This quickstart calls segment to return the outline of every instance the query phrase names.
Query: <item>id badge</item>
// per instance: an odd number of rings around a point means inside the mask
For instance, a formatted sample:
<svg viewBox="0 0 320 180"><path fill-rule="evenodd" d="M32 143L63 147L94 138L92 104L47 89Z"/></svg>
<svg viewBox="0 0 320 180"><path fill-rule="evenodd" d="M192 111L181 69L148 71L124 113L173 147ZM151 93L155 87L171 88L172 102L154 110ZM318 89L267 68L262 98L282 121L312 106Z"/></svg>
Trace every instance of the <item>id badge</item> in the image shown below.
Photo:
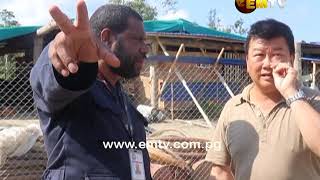
<svg viewBox="0 0 320 180"><path fill-rule="evenodd" d="M130 165L131 170L131 174L132 180L144 180L146 179L145 174L144 164L143 159L143 155L141 150L131 149L129 149Z"/></svg>

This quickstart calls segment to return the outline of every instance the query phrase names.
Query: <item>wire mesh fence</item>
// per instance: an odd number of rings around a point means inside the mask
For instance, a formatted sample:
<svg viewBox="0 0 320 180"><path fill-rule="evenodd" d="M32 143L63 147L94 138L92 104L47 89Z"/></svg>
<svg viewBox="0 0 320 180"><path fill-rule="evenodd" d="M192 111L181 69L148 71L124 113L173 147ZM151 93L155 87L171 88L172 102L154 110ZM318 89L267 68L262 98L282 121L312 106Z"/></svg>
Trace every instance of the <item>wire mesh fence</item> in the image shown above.
<svg viewBox="0 0 320 180"><path fill-rule="evenodd" d="M302 65L302 76L301 81L302 81L304 86L310 87L314 89L319 90L320 84L320 63L319 63L315 61L304 61L300 64Z"/></svg>
<svg viewBox="0 0 320 180"><path fill-rule="evenodd" d="M7 55L4 57L0 58L0 120L7 119L12 120L31 119L35 119L37 115L36 116L36 111L33 105L32 92L31 88L29 84L29 77L31 69L33 65L33 62L20 61L16 61L11 58L9 60Z"/></svg>
<svg viewBox="0 0 320 180"><path fill-rule="evenodd" d="M139 78L129 81L125 81L124 86L134 103L138 108L142 105L151 107L152 98L155 98L157 103L156 108L164 113L166 119L176 119L189 120L202 119L203 115L199 112L201 108L211 121L217 120L224 105L231 95L227 89L230 89L233 95L240 93L244 87L250 83L250 79L246 72L245 66L241 65L225 65L219 64L215 66L206 64L178 63L169 77L168 81L164 82L169 73L168 73L171 63L160 63L153 65L149 62L147 62ZM156 91L155 95L152 95L152 78L150 75L150 67L152 66L156 66ZM219 75L224 79L224 81L220 81ZM151 119L151 122L158 120L156 119ZM166 87L162 87L164 83ZM160 95L161 88L163 89Z"/></svg>
<svg viewBox="0 0 320 180"><path fill-rule="evenodd" d="M123 82L124 87L128 94L139 111L148 119L152 133L148 135L148 149L151 160L151 170L153 179L206 179L210 170L210 164L205 163L204 159L208 148L216 146L209 143L213 132L206 119L214 126L226 101L231 97L231 93L236 94L240 93L244 87L251 82L248 76L244 65L222 64L213 65L207 64L181 63L177 63L166 83L165 81L172 62L152 62L146 61L140 77L132 80L128 80ZM23 121L37 119L37 114L32 98L32 93L28 79L33 63L21 61L8 62L5 58L0 58L0 120L11 121ZM40 179L41 173L45 168L46 155L44 149L42 137L40 138L32 149L26 155L19 157L11 157L0 167L0 179ZM0 129L6 128L0 125ZM158 146L160 142L163 146Z"/></svg>
<svg viewBox="0 0 320 180"><path fill-rule="evenodd" d="M139 111L148 119L150 126L154 132L148 136L149 152L151 159L151 171L154 179L172 179L176 180L195 179L207 179L210 173L211 164L204 161L208 148L218 148L215 144L211 144L210 139L214 130L210 126L210 124L214 127L217 120L225 103L230 99L232 95L240 93L246 85L250 84L250 79L246 72L245 65L223 64L212 65L208 64L177 63L166 83L165 80L169 73L171 62L147 62L139 78L124 82L125 88ZM206 119L209 119L209 125Z"/></svg>

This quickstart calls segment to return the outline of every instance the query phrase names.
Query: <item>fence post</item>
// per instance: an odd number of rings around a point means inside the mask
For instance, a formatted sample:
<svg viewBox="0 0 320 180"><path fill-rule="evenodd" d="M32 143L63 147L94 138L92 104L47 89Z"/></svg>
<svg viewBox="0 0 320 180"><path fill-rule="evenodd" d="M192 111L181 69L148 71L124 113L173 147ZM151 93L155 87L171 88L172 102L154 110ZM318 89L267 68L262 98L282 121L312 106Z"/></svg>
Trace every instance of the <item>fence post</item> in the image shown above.
<svg viewBox="0 0 320 180"><path fill-rule="evenodd" d="M150 71L151 87L151 106L155 108L158 108L158 101L157 97L158 93L158 84L157 67L158 62L152 62L150 67ZM154 41L151 46L152 50L152 55L156 55L158 51L158 45L156 41Z"/></svg>
<svg viewBox="0 0 320 180"><path fill-rule="evenodd" d="M171 89L171 117L173 121L174 119L174 111L173 113L174 109L174 94L173 85L171 81L170 85Z"/></svg>
<svg viewBox="0 0 320 180"><path fill-rule="evenodd" d="M44 36L39 36L37 34L34 40L33 58L33 63L35 64L42 51L43 47L43 42L44 44L43 37Z"/></svg>
<svg viewBox="0 0 320 180"><path fill-rule="evenodd" d="M316 63L312 61L313 68L312 73L312 80L311 87L312 89L316 89L316 76L317 66L316 68L317 64Z"/></svg>
<svg viewBox="0 0 320 180"><path fill-rule="evenodd" d="M293 64L295 69L298 71L298 77L297 77L300 82L301 82L302 78L302 68L301 57L302 53L301 50L301 44L300 42L296 42L295 45L295 55L294 64Z"/></svg>

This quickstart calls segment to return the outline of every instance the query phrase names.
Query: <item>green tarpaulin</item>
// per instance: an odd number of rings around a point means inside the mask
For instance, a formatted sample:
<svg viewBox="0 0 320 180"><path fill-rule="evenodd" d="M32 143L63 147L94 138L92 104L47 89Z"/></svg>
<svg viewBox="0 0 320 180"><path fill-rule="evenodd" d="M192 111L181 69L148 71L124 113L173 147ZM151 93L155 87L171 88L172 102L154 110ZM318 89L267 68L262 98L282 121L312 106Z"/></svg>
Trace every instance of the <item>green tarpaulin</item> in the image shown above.
<svg viewBox="0 0 320 180"><path fill-rule="evenodd" d="M244 41L245 37L229 33L219 31L205 27L201 26L183 19L179 19L175 20L165 20L145 21L144 24L146 33L147 32L154 32L175 33L183 33L193 35L209 36L214 37L231 39Z"/></svg>
<svg viewBox="0 0 320 180"><path fill-rule="evenodd" d="M12 38L24 35L35 32L40 26L18 26L16 27L4 27L0 28L0 41L1 41Z"/></svg>
<svg viewBox="0 0 320 180"><path fill-rule="evenodd" d="M245 37L229 33L227 33L215 30L195 24L183 19L178 19L176 20L163 20L145 21L144 24L145 30L146 32L163 33L181 33L185 34L194 35L214 37L230 39L238 40L242 41L245 40ZM12 27L0 28L0 41L28 34L36 31L39 27L40 26L21 26L17 27Z"/></svg>

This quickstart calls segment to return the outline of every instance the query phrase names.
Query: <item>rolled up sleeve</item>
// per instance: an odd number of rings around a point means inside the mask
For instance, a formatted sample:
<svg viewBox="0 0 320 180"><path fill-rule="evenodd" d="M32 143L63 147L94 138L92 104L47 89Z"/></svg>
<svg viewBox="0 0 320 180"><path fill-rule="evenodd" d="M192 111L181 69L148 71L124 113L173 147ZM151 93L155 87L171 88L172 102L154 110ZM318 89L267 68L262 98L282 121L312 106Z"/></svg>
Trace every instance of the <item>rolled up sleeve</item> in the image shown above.
<svg viewBox="0 0 320 180"><path fill-rule="evenodd" d="M227 112L227 105L226 105L223 110L220 116L216 127L214 130L213 137L211 140L210 148L208 150L206 157L206 161L209 161L217 165L225 166L230 165L230 155L227 148L226 141L226 127L227 116L226 118Z"/></svg>

